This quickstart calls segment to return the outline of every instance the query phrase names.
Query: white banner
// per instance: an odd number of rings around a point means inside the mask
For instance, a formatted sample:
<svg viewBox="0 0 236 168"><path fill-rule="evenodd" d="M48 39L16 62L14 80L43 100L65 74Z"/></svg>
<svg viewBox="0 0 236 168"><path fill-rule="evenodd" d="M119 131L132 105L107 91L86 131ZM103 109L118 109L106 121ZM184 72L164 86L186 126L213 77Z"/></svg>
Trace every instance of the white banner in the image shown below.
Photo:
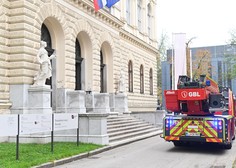
<svg viewBox="0 0 236 168"><path fill-rule="evenodd" d="M20 130L19 134L29 134L33 133L48 132L52 131L52 114L21 114L20 117Z"/></svg>
<svg viewBox="0 0 236 168"><path fill-rule="evenodd" d="M78 113L54 113L54 131L63 130L71 129L75 129L78 128Z"/></svg>
<svg viewBox="0 0 236 168"><path fill-rule="evenodd" d="M186 34L184 33L173 33L172 36L173 40L174 54L174 76L172 73L172 77L174 77L174 79L175 83L173 84L175 89L177 89L177 84L179 76L180 75L185 75L187 74L186 67Z"/></svg>
<svg viewBox="0 0 236 168"><path fill-rule="evenodd" d="M48 132L52 131L52 114L20 114L19 117L19 133L20 135L36 133ZM77 129L78 127L78 113L54 113L54 131L72 129ZM16 136L18 133L18 114L11 114L7 115L0 115L0 136Z"/></svg>
<svg viewBox="0 0 236 168"><path fill-rule="evenodd" d="M16 136L18 133L18 115L16 114L7 115L3 114L5 115L0 115L0 136Z"/></svg>

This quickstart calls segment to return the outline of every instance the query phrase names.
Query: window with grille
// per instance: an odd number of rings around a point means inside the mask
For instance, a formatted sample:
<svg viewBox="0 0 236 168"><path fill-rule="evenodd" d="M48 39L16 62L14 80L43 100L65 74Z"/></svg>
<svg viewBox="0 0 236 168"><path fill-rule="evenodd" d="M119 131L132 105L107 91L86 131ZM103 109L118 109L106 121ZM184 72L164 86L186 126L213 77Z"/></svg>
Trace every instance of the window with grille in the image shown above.
<svg viewBox="0 0 236 168"><path fill-rule="evenodd" d="M143 65L141 65L140 68L140 93L143 94L144 92L144 74Z"/></svg>
<svg viewBox="0 0 236 168"><path fill-rule="evenodd" d="M130 4L131 4L130 1L131 0L126 0L126 20L129 25L131 22L131 15L130 8L131 10L130 6L131 7Z"/></svg>
<svg viewBox="0 0 236 168"><path fill-rule="evenodd" d="M81 49L80 44L78 39L76 39L75 46L75 90L82 90L81 73L81 67L83 59L81 56Z"/></svg>
<svg viewBox="0 0 236 168"><path fill-rule="evenodd" d="M129 92L133 92L133 68L132 61L129 61L128 66L128 80L129 88Z"/></svg>
<svg viewBox="0 0 236 168"><path fill-rule="evenodd" d="M149 77L150 91L150 95L153 95L153 72L151 67L149 73Z"/></svg>
<svg viewBox="0 0 236 168"><path fill-rule="evenodd" d="M142 29L142 0L138 0L137 8L137 12L138 24L138 28L141 33Z"/></svg>
<svg viewBox="0 0 236 168"><path fill-rule="evenodd" d="M151 34L151 6L149 3L147 7L148 11L147 15L148 19L147 17L148 22L148 26L147 24L148 30L148 35L150 38Z"/></svg>

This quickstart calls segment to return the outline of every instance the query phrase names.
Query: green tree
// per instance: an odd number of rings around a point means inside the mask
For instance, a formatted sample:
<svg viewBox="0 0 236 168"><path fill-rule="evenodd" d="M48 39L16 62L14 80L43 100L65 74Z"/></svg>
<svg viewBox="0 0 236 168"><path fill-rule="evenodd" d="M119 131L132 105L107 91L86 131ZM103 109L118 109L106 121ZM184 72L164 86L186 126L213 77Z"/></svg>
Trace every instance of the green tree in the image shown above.
<svg viewBox="0 0 236 168"><path fill-rule="evenodd" d="M236 30L231 30L230 35L230 39L228 40L228 44L234 52L231 52L231 54L227 53L226 55L225 53L225 61L228 66L227 74L224 75L228 78L226 79L232 79L236 78Z"/></svg>
<svg viewBox="0 0 236 168"><path fill-rule="evenodd" d="M156 58L157 64L157 96L159 100L161 100L162 90L162 84L161 75L162 77L161 63L162 61L166 61L167 57L166 51L167 52L168 39L169 39L166 33L162 33L160 37L158 48L159 56L158 54Z"/></svg>
<svg viewBox="0 0 236 168"><path fill-rule="evenodd" d="M200 75L204 74L208 76L210 76L211 68L211 55L209 51L210 50L205 50L199 49L201 50L198 50L193 61L193 79L199 79Z"/></svg>

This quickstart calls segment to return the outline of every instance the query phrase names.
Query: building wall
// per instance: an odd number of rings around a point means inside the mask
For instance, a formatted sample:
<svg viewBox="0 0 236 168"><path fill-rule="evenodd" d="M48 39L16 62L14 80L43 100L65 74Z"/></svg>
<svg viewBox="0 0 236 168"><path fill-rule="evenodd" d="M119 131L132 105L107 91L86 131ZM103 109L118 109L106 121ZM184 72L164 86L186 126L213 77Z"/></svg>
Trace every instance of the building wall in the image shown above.
<svg viewBox="0 0 236 168"><path fill-rule="evenodd" d="M9 92L9 79L8 75L9 61L9 52L8 37L9 37L7 28L8 26L8 22L6 22L8 19L8 14L7 16L8 10L8 8L4 1L0 1L0 113L9 112L9 110L8 110L11 105L10 101L9 100L10 97Z"/></svg>
<svg viewBox="0 0 236 168"><path fill-rule="evenodd" d="M121 1L112 8L111 12L114 16L110 14L107 10L94 11L93 2L90 0L85 1L63 0L43 0L39 1L19 0L14 1L6 0L0 1L0 56L0 108L2 112L7 112L11 106L11 102L14 98L14 94L18 94L22 95L22 105L27 97L25 92L28 87L33 84L33 78L39 68L36 57L40 45L41 31L41 27L44 23L49 30L52 41L52 48L56 50L56 64L53 68L55 69L55 84L56 88L61 88L75 90L75 41L77 37L81 44L81 52L85 62L84 71L84 79L83 90L91 90L95 92L100 92L100 49L104 54L104 60L107 65L106 78L106 83L107 87L106 92L113 93L117 92L119 77L121 71L125 72L126 89L128 86L128 63L129 59L134 60L134 93L128 93L128 104L131 111L151 111L155 109L156 105L156 57L158 56L157 47L157 42L155 36L155 22L153 22L153 28L152 36L148 38L147 31L139 32L135 23L134 19L131 26L125 22L124 15L125 2ZM143 95L139 93L139 68L142 63L144 66L145 91ZM150 95L149 84L149 71L151 67L153 70L153 95ZM143 6L144 10L149 1L143 1ZM151 2L154 10L155 3ZM152 10L153 16L155 12Z"/></svg>

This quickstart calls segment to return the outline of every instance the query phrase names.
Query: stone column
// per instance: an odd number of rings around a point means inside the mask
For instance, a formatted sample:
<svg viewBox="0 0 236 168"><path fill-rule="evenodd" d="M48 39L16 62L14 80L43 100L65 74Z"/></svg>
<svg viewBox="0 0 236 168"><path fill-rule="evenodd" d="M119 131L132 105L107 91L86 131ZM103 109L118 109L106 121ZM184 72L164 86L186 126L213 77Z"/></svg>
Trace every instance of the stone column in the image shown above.
<svg viewBox="0 0 236 168"><path fill-rule="evenodd" d="M109 144L109 138L107 132L107 119L108 113L104 114L94 113L86 113L84 114L79 114L80 120L80 141L88 143L93 143L98 144L105 145Z"/></svg>
<svg viewBox="0 0 236 168"><path fill-rule="evenodd" d="M78 115L80 116L80 141L85 142L93 143L97 144L106 145L109 143L109 138L107 132L107 115L108 117L110 111L109 102L109 94L107 93L101 93L87 92L86 95L86 112L88 113Z"/></svg>

